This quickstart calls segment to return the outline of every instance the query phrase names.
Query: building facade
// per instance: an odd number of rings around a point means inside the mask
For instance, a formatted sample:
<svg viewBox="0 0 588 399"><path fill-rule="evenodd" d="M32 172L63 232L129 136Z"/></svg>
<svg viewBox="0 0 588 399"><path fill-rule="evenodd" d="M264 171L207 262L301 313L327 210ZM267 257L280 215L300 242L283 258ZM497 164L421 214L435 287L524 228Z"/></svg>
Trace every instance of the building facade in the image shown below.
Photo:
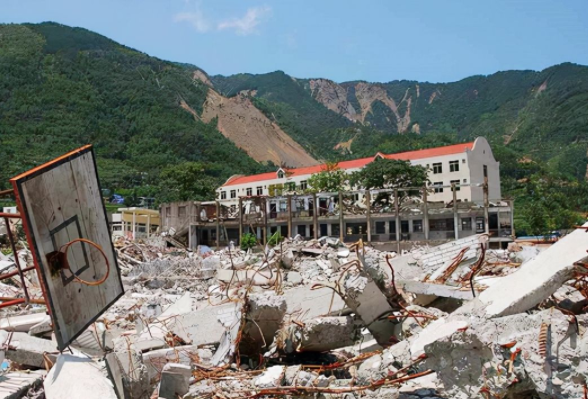
<svg viewBox="0 0 588 399"><path fill-rule="evenodd" d="M489 199L501 199L499 164L495 159L490 146L486 139L479 136L475 141L467 143L394 154L385 154L379 153L372 157L362 158L338 163L338 167L349 174L359 170L377 158L405 160L410 161L412 165L419 165L427 168L432 188L429 200L434 201L448 201L453 199L453 191L446 189L453 184L457 186L457 199L461 201L482 202L484 197L483 186L487 176L488 181ZM233 176L217 189L217 199L228 206L237 205L240 197L264 196L275 196L283 192L304 191L308 186L308 181L312 174L318 173L325 169L325 165L317 165L309 167L290 169L278 169L277 171L248 176Z"/></svg>
<svg viewBox="0 0 588 399"><path fill-rule="evenodd" d="M280 231L281 236L311 238L323 236L338 236L342 241L351 242L361 239L371 243L396 243L396 249L407 248L416 243L436 244L484 232L489 233L492 245L504 246L514 238L512 201L501 200L499 164L494 158L488 142L483 138L477 138L474 142L396 154L378 154L374 157L342 162L338 166L348 173L359 170L377 157L408 160L413 164L425 166L429 172L430 185L418 188L373 190L349 189L334 193L304 193L311 174L323 171L323 166L283 170L251 176L234 176L217 190L218 200L206 202L184 202L159 205L163 232L180 232L187 235L186 244L193 248L198 245L225 245L231 241L238 243L244 233L252 233L263 243L273 234Z"/></svg>

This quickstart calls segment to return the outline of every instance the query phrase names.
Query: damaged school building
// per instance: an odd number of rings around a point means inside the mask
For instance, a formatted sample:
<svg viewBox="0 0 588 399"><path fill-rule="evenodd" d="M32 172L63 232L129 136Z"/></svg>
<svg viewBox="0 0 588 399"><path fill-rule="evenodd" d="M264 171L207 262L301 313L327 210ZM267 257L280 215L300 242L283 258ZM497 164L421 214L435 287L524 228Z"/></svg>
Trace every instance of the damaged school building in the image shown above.
<svg viewBox="0 0 588 399"><path fill-rule="evenodd" d="M0 399L273 399L377 399L576 399L588 397L588 222L549 245L511 242L499 249L512 223L512 208L493 197L500 197L499 183L491 188L499 170L486 143L478 138L475 143L429 150L427 157L412 154L414 161L441 163L440 173L459 173L459 178L469 180L460 190L404 195L392 193L394 211L375 209L370 199L374 192L336 193L333 205L326 204L327 215L305 214L304 199L320 204L319 195L291 199L288 195L247 196L228 198L250 211L235 220L229 203L212 202L213 209L227 209L233 219L213 220L207 204L199 204L201 216L164 232L138 229L137 224L159 223L153 214L135 209L125 209L123 234L112 235L101 194L93 148L87 145L10 179L12 189L0 192L0 196L12 198L17 207L0 213ZM206 246L198 229L189 248L176 239L181 232L203 228L200 219L212 224L212 231L249 228L267 238L272 226L287 226L288 236L245 250L233 245ZM481 214L484 219L483 229L455 229L440 237L430 228L427 238L392 241L387 248L363 241L366 236L375 241L378 221L395 222L393 232L402 234L402 222L408 220L410 235L419 217L424 226L438 219L454 220L454 227ZM292 208L285 223L270 217L268 202L285 200ZM480 150L489 167L475 173L469 156ZM340 224L339 235L314 237L322 224ZM262 223L246 216L257 207L267 206ZM492 213L504 214L505 226L490 223ZM366 229L353 233L353 223L365 223ZM238 190L230 181L219 190ZM297 234L303 221L310 234ZM461 168L445 169L457 160ZM267 185L251 177L252 185ZM186 209L183 219L195 216ZM396 248L410 244L410 251Z"/></svg>
<svg viewBox="0 0 588 399"><path fill-rule="evenodd" d="M360 239L372 243L394 243L397 250L408 249L415 243L436 244L481 233L489 233L491 246L504 248L513 238L513 201L502 199L501 194L499 166L486 139L479 137L474 142L394 154L377 154L373 157L339 162L338 167L348 173L353 173L378 158L405 160L428 169L430 185L425 187L379 190L350 189L343 192L305 194L310 176L325 170L325 165L291 169L281 168L274 172L248 176L233 176L217 190L217 201L200 202L188 201L160 205L161 230L183 239L191 249L199 245L220 246L233 242L238 243L244 233L254 233L263 244L278 230L283 237L300 236L307 239L333 235L344 242L354 242ZM386 195L387 201L379 200Z"/></svg>

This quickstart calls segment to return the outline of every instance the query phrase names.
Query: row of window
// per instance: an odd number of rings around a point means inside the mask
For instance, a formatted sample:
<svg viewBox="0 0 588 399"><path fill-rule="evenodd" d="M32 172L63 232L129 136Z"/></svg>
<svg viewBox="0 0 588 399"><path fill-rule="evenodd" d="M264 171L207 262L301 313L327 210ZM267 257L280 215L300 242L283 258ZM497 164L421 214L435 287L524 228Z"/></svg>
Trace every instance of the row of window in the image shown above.
<svg viewBox="0 0 588 399"><path fill-rule="evenodd" d="M288 182L283 184L283 189L286 191L296 191L297 187L295 182ZM257 186L254 194L259 196L263 195L264 186ZM229 190L230 199L234 199L237 198L237 192L241 190L239 189L235 190ZM300 182L299 189L302 190L306 190L308 187L307 181L305 180ZM253 188L250 187L245 189L245 196L253 196ZM223 200L227 199L227 192L228 191L224 190L220 192L220 199Z"/></svg>
<svg viewBox="0 0 588 399"><path fill-rule="evenodd" d="M443 182L434 182L433 185L435 194L436 193L443 193L444 189L443 186ZM459 179L455 180L450 180L450 185L455 185L455 191L460 191L460 184L461 184ZM467 183L467 179L463 179L463 184Z"/></svg>
<svg viewBox="0 0 588 399"><path fill-rule="evenodd" d="M450 172L458 172L459 170L459 160L455 160L453 161L449 161L449 168ZM433 174L439 174L443 173L443 167L441 162L437 163L433 163L432 165L433 169ZM462 163L464 163L467 161L464 159L462 159Z"/></svg>
<svg viewBox="0 0 588 399"><path fill-rule="evenodd" d="M429 230L433 232L438 231L450 231L454 229L453 219L431 219L429 222ZM383 221L377 221L375 224L375 234L386 234L385 223L389 223L389 233L392 234L395 232L395 221L391 221L387 222ZM461 231L471 231L473 226L472 227L473 217L465 217L461 219ZM423 219L415 219L417 220L412 220L413 232L423 232ZM476 229L478 231L484 230L484 217L475 217ZM400 225L400 233L409 233L409 221L403 220Z"/></svg>

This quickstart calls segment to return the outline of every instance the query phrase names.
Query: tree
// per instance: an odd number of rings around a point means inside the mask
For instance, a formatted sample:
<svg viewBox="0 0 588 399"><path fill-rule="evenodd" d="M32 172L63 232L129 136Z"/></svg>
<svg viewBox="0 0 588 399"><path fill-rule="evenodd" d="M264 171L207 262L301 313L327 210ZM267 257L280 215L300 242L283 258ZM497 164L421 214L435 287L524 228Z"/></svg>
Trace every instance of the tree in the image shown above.
<svg viewBox="0 0 588 399"><path fill-rule="evenodd" d="M170 166L166 168L160 173L159 180L159 193L158 202L166 202L196 200L208 200L214 197L215 185L215 179L205 174L205 165L197 162L185 162L178 165Z"/></svg>
<svg viewBox="0 0 588 399"><path fill-rule="evenodd" d="M423 187L428 181L426 168L419 166L413 166L407 161L377 158L359 171L353 173L350 180L352 185L363 188L367 190L378 189L405 188L414 187ZM390 193L379 193L375 200L377 202L389 202ZM407 195L411 192L401 191L400 195Z"/></svg>
<svg viewBox="0 0 588 399"><path fill-rule="evenodd" d="M322 171L314 174L308 179L308 185L311 191L316 192L335 192L343 190L348 177L346 173L338 167L337 163L327 163Z"/></svg>
<svg viewBox="0 0 588 399"><path fill-rule="evenodd" d="M407 161L378 158L367 165L361 170L353 173L351 177L352 184L365 189L381 189L396 188L419 187L424 186L428 181L426 168L419 166L413 166Z"/></svg>

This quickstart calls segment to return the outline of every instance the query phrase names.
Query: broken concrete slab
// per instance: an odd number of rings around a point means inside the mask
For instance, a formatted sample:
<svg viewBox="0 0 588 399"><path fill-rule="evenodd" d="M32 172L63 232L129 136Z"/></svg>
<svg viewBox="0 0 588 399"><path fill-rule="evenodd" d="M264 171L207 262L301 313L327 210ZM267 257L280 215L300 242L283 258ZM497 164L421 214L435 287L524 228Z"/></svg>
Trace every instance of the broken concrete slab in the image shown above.
<svg viewBox="0 0 588 399"><path fill-rule="evenodd" d="M583 383L588 375L588 364L585 360L588 339L578 333L575 322L570 322L568 316L555 309L547 309L535 314L520 314L490 319L474 316L469 319L469 328L465 331L457 332L425 345L427 357L423 366L434 368L448 395L453 398L462 399L471 398L486 388L494 397L521 397L524 392L533 391L540 397L561 399L583 397ZM588 326L588 316L579 314L576 318L581 332Z"/></svg>
<svg viewBox="0 0 588 399"><path fill-rule="evenodd" d="M37 324L50 320L50 316L44 313L34 313L30 314L14 316L0 318L0 330L19 332L29 332L30 329Z"/></svg>
<svg viewBox="0 0 588 399"><path fill-rule="evenodd" d="M167 363L163 369L159 389L159 397L165 399L176 399L183 396L189 392L189 382L191 375L191 367L186 365L175 363Z"/></svg>
<svg viewBox="0 0 588 399"><path fill-rule="evenodd" d="M218 343L222 335L226 330L218 320L223 318L223 315L229 315L234 314L237 305L233 302L215 306L207 305L200 309L174 318L169 321L167 330L171 331L185 342L195 345L212 344ZM341 298L337 295L333 295L333 291L327 287L313 290L306 286L300 286L284 292L282 296L286 303L286 313L291 314L296 314L298 320L308 320L323 315L331 314L338 315L348 312L347 307Z"/></svg>
<svg viewBox="0 0 588 399"><path fill-rule="evenodd" d="M299 250L301 251L300 252L306 255L317 256L324 254L324 250L323 250L319 248L303 248Z"/></svg>
<svg viewBox="0 0 588 399"><path fill-rule="evenodd" d="M192 310L193 304L193 300L189 292L185 294L172 304L167 307L158 317L158 319L165 319L176 316L182 314L188 313Z"/></svg>
<svg viewBox="0 0 588 399"><path fill-rule="evenodd" d="M254 380L254 385L259 388L269 388L282 386L284 380L286 367L284 366L273 366L268 368L260 375Z"/></svg>
<svg viewBox="0 0 588 399"><path fill-rule="evenodd" d="M92 356L99 356L103 355L114 348L114 344L112 335L110 331L108 331L103 323L98 322L91 325L73 341L71 346L76 348Z"/></svg>
<svg viewBox="0 0 588 399"><path fill-rule="evenodd" d="M359 337L359 331L352 317L347 316L341 317L319 317L300 325L293 323L288 326L288 332L284 344L287 353L298 352L322 352L353 345Z"/></svg>
<svg viewBox="0 0 588 399"><path fill-rule="evenodd" d="M246 323L243 329L240 347L241 353L260 353L262 349L270 346L276 333L283 321L287 308L287 304L285 298L275 295L257 294L249 296L247 305L248 309L246 317Z"/></svg>
<svg viewBox="0 0 588 399"><path fill-rule="evenodd" d="M516 272L502 278L499 284L494 284L479 295L479 299L486 307L486 316L493 317L510 315L526 311L550 296L566 281L572 278L574 273L579 268L573 264L586 257L586 229L578 229L564 237L531 260L522 265ZM582 227L588 227L587 223Z"/></svg>
<svg viewBox="0 0 588 399"><path fill-rule="evenodd" d="M470 289L465 290L458 287L454 287L442 284L425 283L423 282L411 280L399 280L395 282L397 286L407 292L414 294L457 299L464 300L469 300L474 298L474 297Z"/></svg>
<svg viewBox="0 0 588 399"><path fill-rule="evenodd" d="M43 369L45 365L44 354L46 354L51 361L54 361L58 352L56 343L50 340L34 337L22 332L8 332L0 329L0 343L6 348L5 353L6 358L20 365Z"/></svg>
<svg viewBox="0 0 588 399"><path fill-rule="evenodd" d="M231 361L237 349L237 342L243 323L243 313L244 311L242 303L238 303L231 311L220 315L218 322L223 326L224 330L220 339L220 343L211 360L212 366L219 366L227 364Z"/></svg>
<svg viewBox="0 0 588 399"><path fill-rule="evenodd" d="M99 365L94 361L69 355L62 354L57 357L56 362L45 378L44 383L45 395L47 399L70 399L74 398L95 399L117 399L117 397L112 383L103 373Z"/></svg>
<svg viewBox="0 0 588 399"><path fill-rule="evenodd" d="M23 397L29 389L40 386L47 372L43 370L37 370L35 371L13 371L3 374L0 378L0 398L5 399L18 399Z"/></svg>
<svg viewBox="0 0 588 399"><path fill-rule="evenodd" d="M28 331L28 334L34 336L43 336L53 331L53 327L52 322L50 316L47 315L47 318L44 319L40 322L30 327Z"/></svg>
<svg viewBox="0 0 588 399"><path fill-rule="evenodd" d="M366 272L362 272L356 275L348 275L344 282L345 290L345 302L360 318L380 345L384 346L389 345L390 339L394 334L395 325L385 317L392 313L394 309L389 304L386 297L378 287L372 278Z"/></svg>
<svg viewBox="0 0 588 399"><path fill-rule="evenodd" d="M147 369L142 361L141 353L137 351L131 343L126 350L120 350L106 355L106 364L108 372L114 384L116 392L119 398L124 399L148 398L153 390L148 377Z"/></svg>
<svg viewBox="0 0 588 399"><path fill-rule="evenodd" d="M221 281L228 283L232 281L237 282L251 282L255 285L270 285L275 283L276 279L276 273L272 272L269 268L262 270L226 270L222 269L216 271L216 278Z"/></svg>
<svg viewBox="0 0 588 399"><path fill-rule="evenodd" d="M190 365L194 359L199 359L199 364L206 365L211 365L212 352L207 349L198 349L197 346L190 345L156 350L144 353L142 356L143 363L147 370L149 376L149 380L153 383L159 380L160 375L165 365L171 362L186 365Z"/></svg>

